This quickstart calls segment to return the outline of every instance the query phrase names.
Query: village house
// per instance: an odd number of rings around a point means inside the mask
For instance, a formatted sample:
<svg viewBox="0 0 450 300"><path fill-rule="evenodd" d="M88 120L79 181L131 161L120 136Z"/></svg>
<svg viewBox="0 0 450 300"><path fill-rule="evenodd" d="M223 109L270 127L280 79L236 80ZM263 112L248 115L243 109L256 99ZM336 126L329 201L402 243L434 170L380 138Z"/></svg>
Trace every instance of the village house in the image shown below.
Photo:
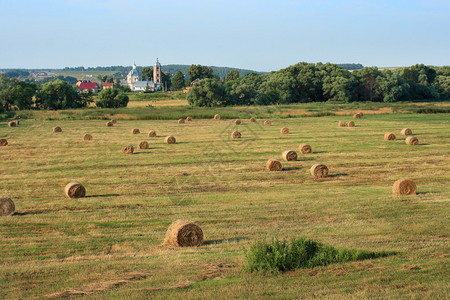
<svg viewBox="0 0 450 300"><path fill-rule="evenodd" d="M135 63L127 76L127 84L132 91L155 91L160 90L161 86L161 82L162 74L161 67L158 58L153 68L153 75L154 81L143 81L142 76L139 70L137 68Z"/></svg>
<svg viewBox="0 0 450 300"><path fill-rule="evenodd" d="M85 93L91 92L93 93L97 93L99 90L97 84L98 83L92 82L82 82L78 83L77 81L77 85L80 92Z"/></svg>
<svg viewBox="0 0 450 300"><path fill-rule="evenodd" d="M103 89L102 87L103 91L105 89L111 88L114 88L114 83L110 83L107 82L103 83Z"/></svg>

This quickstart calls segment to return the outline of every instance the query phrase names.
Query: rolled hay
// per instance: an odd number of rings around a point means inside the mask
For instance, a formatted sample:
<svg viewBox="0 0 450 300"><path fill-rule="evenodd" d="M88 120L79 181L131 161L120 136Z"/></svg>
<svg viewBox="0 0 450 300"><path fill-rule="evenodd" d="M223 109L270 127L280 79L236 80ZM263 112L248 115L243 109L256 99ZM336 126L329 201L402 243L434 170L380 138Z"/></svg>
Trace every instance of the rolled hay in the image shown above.
<svg viewBox="0 0 450 300"><path fill-rule="evenodd" d="M354 113L353 118L357 118L357 119L361 118L361 116L358 112L357 114L355 114Z"/></svg>
<svg viewBox="0 0 450 300"><path fill-rule="evenodd" d="M396 138L395 134L391 133L385 133L384 138L385 141L395 140Z"/></svg>
<svg viewBox="0 0 450 300"><path fill-rule="evenodd" d="M157 136L156 131L152 130L150 132L149 130L148 137L156 137Z"/></svg>
<svg viewBox="0 0 450 300"><path fill-rule="evenodd" d="M401 130L401 134L404 135L412 135L412 130L408 128L405 128Z"/></svg>
<svg viewBox="0 0 450 300"><path fill-rule="evenodd" d="M235 125L241 125L242 123L243 122L239 119L236 119L234 122Z"/></svg>
<svg viewBox="0 0 450 300"><path fill-rule="evenodd" d="M408 179L399 179L394 183L393 188L393 193L396 195L412 195L416 194L417 187L415 183L412 180Z"/></svg>
<svg viewBox="0 0 450 300"><path fill-rule="evenodd" d="M185 220L175 220L169 227L166 233L165 239L163 243L164 246L175 247L197 247L202 245L204 236L203 237L203 232L199 225L191 221Z"/></svg>
<svg viewBox="0 0 450 300"><path fill-rule="evenodd" d="M269 159L266 164L266 170L269 171L280 171L282 170L282 166L280 162L277 160L273 159Z"/></svg>
<svg viewBox="0 0 450 300"><path fill-rule="evenodd" d="M86 134L83 136L83 140L85 141L89 141L93 139L93 136L90 134Z"/></svg>
<svg viewBox="0 0 450 300"><path fill-rule="evenodd" d="M20 125L20 120L11 120L13 121L17 124L15 125Z"/></svg>
<svg viewBox="0 0 450 300"><path fill-rule="evenodd" d="M8 141L5 139L0 139L0 146L7 146L8 145Z"/></svg>
<svg viewBox="0 0 450 300"><path fill-rule="evenodd" d="M418 145L419 143L419 142L418 138L417 138L413 136L408 136L405 140L406 144L409 145Z"/></svg>
<svg viewBox="0 0 450 300"><path fill-rule="evenodd" d="M283 134L289 134L289 129L286 127L282 127L284 128L281 128L280 132Z"/></svg>
<svg viewBox="0 0 450 300"><path fill-rule="evenodd" d="M141 141L138 146L140 150L141 149L148 149L149 147L149 143L146 141Z"/></svg>
<svg viewBox="0 0 450 300"><path fill-rule="evenodd" d="M168 144L175 144L176 142L176 141L175 137L171 136L167 136L165 139L165 142Z"/></svg>
<svg viewBox="0 0 450 300"><path fill-rule="evenodd" d="M117 120L115 119L111 119L110 122L114 124L117 124Z"/></svg>
<svg viewBox="0 0 450 300"><path fill-rule="evenodd" d="M265 122L264 120L264 125L267 126L271 126L271 121L270 120L266 120Z"/></svg>
<svg viewBox="0 0 450 300"><path fill-rule="evenodd" d="M308 154L312 153L312 147L308 144L301 144L299 147L299 151L303 154Z"/></svg>
<svg viewBox="0 0 450 300"><path fill-rule="evenodd" d="M347 122L341 121L339 121L338 126L339 127L347 127Z"/></svg>
<svg viewBox="0 0 450 300"><path fill-rule="evenodd" d="M178 124L184 124L185 122L186 121L182 118L178 119L177 123L178 121Z"/></svg>
<svg viewBox="0 0 450 300"><path fill-rule="evenodd" d="M122 150L123 153L126 154L133 154L134 152L134 147L131 145L126 145L128 146L124 146Z"/></svg>
<svg viewBox="0 0 450 300"><path fill-rule="evenodd" d="M241 138L241 133L237 131L233 131L231 135L232 138L235 139L237 138Z"/></svg>
<svg viewBox="0 0 450 300"><path fill-rule="evenodd" d="M311 175L315 178L322 178L327 177L328 173L328 169L327 166L320 164L314 164L310 169L310 171Z"/></svg>
<svg viewBox="0 0 450 300"><path fill-rule="evenodd" d="M214 117L215 120L220 120L221 118L222 117L218 114L215 114Z"/></svg>
<svg viewBox="0 0 450 300"><path fill-rule="evenodd" d="M107 127L111 127L115 124L111 121L108 121L106 124Z"/></svg>
<svg viewBox="0 0 450 300"><path fill-rule="evenodd" d="M352 121L351 121L347 123L347 127L355 127L355 123Z"/></svg>
<svg viewBox="0 0 450 300"><path fill-rule="evenodd" d="M297 159L297 153L295 151L287 150L283 152L282 153L282 158L286 161L296 161Z"/></svg>
<svg viewBox="0 0 450 300"><path fill-rule="evenodd" d="M8 126L11 127L16 127L17 125L18 124L14 121L10 121L9 123L8 121Z"/></svg>
<svg viewBox="0 0 450 300"><path fill-rule="evenodd" d="M67 197L72 198L78 198L85 197L86 193L86 189L85 188L81 183L77 182L71 182L65 186L65 193Z"/></svg>
<svg viewBox="0 0 450 300"><path fill-rule="evenodd" d="M251 117L250 120L250 122L256 122L256 119L253 117Z"/></svg>
<svg viewBox="0 0 450 300"><path fill-rule="evenodd" d="M8 216L13 214L15 210L15 205L13 201L8 197L4 196L0 196L0 216Z"/></svg>
<svg viewBox="0 0 450 300"><path fill-rule="evenodd" d="M58 133L58 132L62 132L62 128L58 126L53 128L53 132Z"/></svg>
<svg viewBox="0 0 450 300"><path fill-rule="evenodd" d="M364 116L363 112L359 112L360 117L363 117Z"/></svg>
<svg viewBox="0 0 450 300"><path fill-rule="evenodd" d="M131 134L140 134L140 130L136 128L135 128L134 129L133 128L131 132L133 133Z"/></svg>
<svg viewBox="0 0 450 300"><path fill-rule="evenodd" d="M186 121L191 121L194 119L192 117L188 116L187 118L186 116Z"/></svg>

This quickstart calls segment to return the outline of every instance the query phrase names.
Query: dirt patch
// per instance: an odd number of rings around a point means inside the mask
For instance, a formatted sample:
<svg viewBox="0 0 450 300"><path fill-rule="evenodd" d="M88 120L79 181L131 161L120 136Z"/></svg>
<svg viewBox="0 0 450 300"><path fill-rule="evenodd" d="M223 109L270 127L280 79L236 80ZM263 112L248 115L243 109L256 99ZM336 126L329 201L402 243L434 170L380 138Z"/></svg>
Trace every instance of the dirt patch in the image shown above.
<svg viewBox="0 0 450 300"><path fill-rule="evenodd" d="M412 271L415 270L420 270L421 268L421 266L417 265L404 265L402 266L404 270Z"/></svg>

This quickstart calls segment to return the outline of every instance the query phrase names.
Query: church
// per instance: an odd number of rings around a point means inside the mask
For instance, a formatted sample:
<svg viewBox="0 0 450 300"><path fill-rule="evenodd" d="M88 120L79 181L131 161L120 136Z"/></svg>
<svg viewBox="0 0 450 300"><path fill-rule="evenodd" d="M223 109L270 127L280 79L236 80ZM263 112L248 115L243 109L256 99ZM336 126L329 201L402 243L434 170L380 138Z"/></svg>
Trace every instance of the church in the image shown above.
<svg viewBox="0 0 450 300"><path fill-rule="evenodd" d="M143 81L140 71L136 68L136 64L133 64L132 70L128 73L127 78L127 84L132 91L157 91L161 89L162 81L162 76L161 65L158 59L153 67L153 81L147 81L149 80Z"/></svg>

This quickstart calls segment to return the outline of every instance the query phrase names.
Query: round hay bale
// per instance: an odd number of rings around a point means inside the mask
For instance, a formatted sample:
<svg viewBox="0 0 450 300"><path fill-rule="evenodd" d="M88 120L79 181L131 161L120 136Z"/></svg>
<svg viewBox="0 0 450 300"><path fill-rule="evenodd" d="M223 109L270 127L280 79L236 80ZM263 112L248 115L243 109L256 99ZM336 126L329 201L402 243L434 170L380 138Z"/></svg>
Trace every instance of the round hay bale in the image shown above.
<svg viewBox="0 0 450 300"><path fill-rule="evenodd" d="M405 128L401 130L401 134L404 135L412 135L412 130L408 128Z"/></svg>
<svg viewBox="0 0 450 300"><path fill-rule="evenodd" d="M308 154L312 153L312 147L310 145L306 144L301 144L299 147L299 151L303 154Z"/></svg>
<svg viewBox="0 0 450 300"><path fill-rule="evenodd" d="M148 149L149 147L149 143L146 141L141 141L138 146L140 150L141 149Z"/></svg>
<svg viewBox="0 0 450 300"><path fill-rule="evenodd" d="M133 128L131 132L133 133L131 134L140 134L140 130L136 128L135 128L134 129Z"/></svg>
<svg viewBox="0 0 450 300"><path fill-rule="evenodd" d="M116 119L112 119L109 121L113 124L117 124L117 120Z"/></svg>
<svg viewBox="0 0 450 300"><path fill-rule="evenodd" d="M269 159L266 164L266 170L269 171L280 171L282 170L282 166L280 162L277 160L273 159Z"/></svg>
<svg viewBox="0 0 450 300"><path fill-rule="evenodd" d="M89 141L93 139L93 136L90 134L86 134L83 136L83 140L85 141Z"/></svg>
<svg viewBox="0 0 450 300"><path fill-rule="evenodd" d="M339 121L338 126L339 127L347 127L347 122L341 121Z"/></svg>
<svg viewBox="0 0 450 300"><path fill-rule="evenodd" d="M14 121L10 121L9 123L8 121L8 126L11 127L16 127L17 125L18 124Z"/></svg>
<svg viewBox="0 0 450 300"><path fill-rule="evenodd" d="M20 120L12 120L17 124L15 125L20 125Z"/></svg>
<svg viewBox="0 0 450 300"><path fill-rule="evenodd" d="M361 118L361 116L358 112L357 114L353 115L353 118L357 118L357 119Z"/></svg>
<svg viewBox="0 0 450 300"><path fill-rule="evenodd" d="M178 124L184 124L185 122L186 121L182 118L181 118L179 119L178 120Z"/></svg>
<svg viewBox="0 0 450 300"><path fill-rule="evenodd" d="M108 121L106 124L107 127L113 127L114 123L112 121Z"/></svg>
<svg viewBox="0 0 450 300"><path fill-rule="evenodd" d="M53 132L56 133L62 132L62 128L58 126L53 128Z"/></svg>
<svg viewBox="0 0 450 300"><path fill-rule="evenodd" d="M0 139L0 146L7 146L8 145L8 141L5 139Z"/></svg>
<svg viewBox="0 0 450 300"><path fill-rule="evenodd" d="M4 196L0 196L0 216L8 216L13 214L15 210L15 205L13 201L8 197Z"/></svg>
<svg viewBox="0 0 450 300"><path fill-rule="evenodd" d="M396 138L395 134L391 133L385 133L384 138L385 141L395 140Z"/></svg>
<svg viewBox="0 0 450 300"><path fill-rule="evenodd" d="M192 117L188 116L186 119L186 121L191 121L194 119Z"/></svg>
<svg viewBox="0 0 450 300"><path fill-rule="evenodd" d="M232 138L235 139L237 138L241 138L241 133L237 131L233 131L231 135Z"/></svg>
<svg viewBox="0 0 450 300"><path fill-rule="evenodd" d="M215 120L220 120L221 118L222 117L218 114L214 115L214 117Z"/></svg>
<svg viewBox="0 0 450 300"><path fill-rule="evenodd" d="M289 134L289 129L286 127L282 127L284 128L281 128L280 132L283 134Z"/></svg>
<svg viewBox="0 0 450 300"><path fill-rule="evenodd" d="M157 137L156 131L152 130L150 132L149 130L148 137Z"/></svg>
<svg viewBox="0 0 450 300"><path fill-rule="evenodd" d="M133 154L134 152L134 147L131 145L126 145L128 146L124 146L122 150L123 153L126 154Z"/></svg>
<svg viewBox="0 0 450 300"><path fill-rule="evenodd" d="M409 145L418 145L419 143L419 142L418 138L417 138L413 136L408 136L405 140L406 144Z"/></svg>
<svg viewBox="0 0 450 300"><path fill-rule="evenodd" d="M242 123L243 122L239 119L236 119L234 122L235 125L241 125Z"/></svg>
<svg viewBox="0 0 450 300"><path fill-rule="evenodd" d="M359 112L360 117L363 117L364 116L363 112Z"/></svg>
<svg viewBox="0 0 450 300"><path fill-rule="evenodd" d="M256 122L256 119L253 117L251 117L250 120L250 122Z"/></svg>
<svg viewBox="0 0 450 300"><path fill-rule="evenodd" d="M163 243L164 246L175 247L197 247L202 245L204 236L203 237L203 232L199 225L193 222L186 220L175 220L169 227L166 233L165 239Z"/></svg>
<svg viewBox="0 0 450 300"><path fill-rule="evenodd" d="M175 144L176 142L176 141L175 137L171 136L167 136L165 139L165 142L168 144Z"/></svg>
<svg viewBox="0 0 450 300"><path fill-rule="evenodd" d="M412 180L408 179L399 179L394 183L393 188L393 193L396 195L412 195L416 194L417 187L415 183Z"/></svg>
<svg viewBox="0 0 450 300"><path fill-rule="evenodd" d="M355 127L355 123L352 121L351 121L347 123L347 126L350 127Z"/></svg>
<svg viewBox="0 0 450 300"><path fill-rule="evenodd" d="M297 153L295 151L287 150L283 152L282 153L282 158L286 161L296 161L297 159Z"/></svg>
<svg viewBox="0 0 450 300"><path fill-rule="evenodd" d="M71 182L65 186L65 193L67 197L72 198L78 198L85 197L86 193L86 189L85 188L81 183L77 182Z"/></svg>
<svg viewBox="0 0 450 300"><path fill-rule="evenodd" d="M271 126L271 121L270 120L266 120L265 122L264 120L264 125L267 126Z"/></svg>
<svg viewBox="0 0 450 300"><path fill-rule="evenodd" d="M322 178L327 177L328 173L328 169L325 165L319 164L315 164L310 168L310 172L313 177L316 178Z"/></svg>

